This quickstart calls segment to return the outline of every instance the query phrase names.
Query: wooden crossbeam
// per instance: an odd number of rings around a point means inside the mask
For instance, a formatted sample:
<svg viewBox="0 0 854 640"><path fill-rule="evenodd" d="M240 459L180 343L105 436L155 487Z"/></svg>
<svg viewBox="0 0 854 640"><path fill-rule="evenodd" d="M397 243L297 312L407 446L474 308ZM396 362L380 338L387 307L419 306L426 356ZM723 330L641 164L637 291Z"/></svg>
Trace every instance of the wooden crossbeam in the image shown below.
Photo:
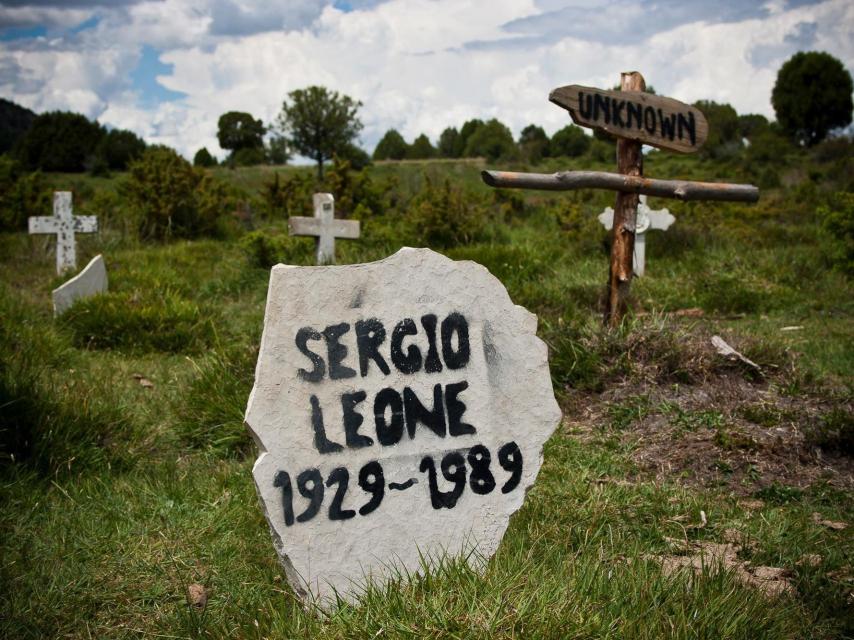
<svg viewBox="0 0 854 640"><path fill-rule="evenodd" d="M487 185L500 188L522 188L557 191L574 190L590 188L601 189L658 197L672 198L684 201L700 200L715 201L757 202L759 198L759 189L754 185L673 180L661 180L606 172L588 171L565 171L548 174L495 171L482 171L482 179Z"/></svg>

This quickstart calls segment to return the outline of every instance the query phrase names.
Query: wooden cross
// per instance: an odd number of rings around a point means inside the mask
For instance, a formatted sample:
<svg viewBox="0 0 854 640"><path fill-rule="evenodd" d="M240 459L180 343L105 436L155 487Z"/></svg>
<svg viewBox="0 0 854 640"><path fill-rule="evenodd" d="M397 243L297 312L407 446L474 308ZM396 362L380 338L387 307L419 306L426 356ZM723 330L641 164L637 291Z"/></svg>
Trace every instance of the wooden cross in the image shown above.
<svg viewBox="0 0 854 640"><path fill-rule="evenodd" d="M290 234L297 236L317 236L317 250L316 257L318 266L335 262L335 238L356 239L360 236L360 221L334 219L334 195L327 193L317 193L313 195L314 211L314 217L290 217L288 221Z"/></svg>
<svg viewBox="0 0 854 640"><path fill-rule="evenodd" d="M53 208L54 216L29 217L28 222L28 230L30 234L56 234L57 238L56 247L56 263L57 275L67 270L76 270L76 248L75 233L92 233L98 230L97 216L74 216L72 212L72 192L54 192Z"/></svg>
<svg viewBox="0 0 854 640"><path fill-rule="evenodd" d="M617 137L617 161L619 174L587 171L568 171L551 174L536 174L490 171L481 172L484 182L493 187L528 188L551 190L568 190L586 188L601 188L618 191L614 208L608 290L604 322L612 327L618 326L624 314L631 281L639 194L688 200L707 200L757 202L759 190L751 185L649 179L643 177L642 144L683 152L695 152L707 138L708 122L698 109L670 98L645 93L645 81L639 72L621 73L621 87L619 91L607 91L575 85L557 88L550 93L550 101L566 109L576 124L605 131Z"/></svg>
<svg viewBox="0 0 854 640"><path fill-rule="evenodd" d="M633 268L635 276L643 276L645 272L645 244L646 232L650 229L666 230L675 222L675 218L668 209L652 210L647 204L647 196L640 195L636 221ZM612 229L614 210L608 206L598 217L601 224L608 230Z"/></svg>

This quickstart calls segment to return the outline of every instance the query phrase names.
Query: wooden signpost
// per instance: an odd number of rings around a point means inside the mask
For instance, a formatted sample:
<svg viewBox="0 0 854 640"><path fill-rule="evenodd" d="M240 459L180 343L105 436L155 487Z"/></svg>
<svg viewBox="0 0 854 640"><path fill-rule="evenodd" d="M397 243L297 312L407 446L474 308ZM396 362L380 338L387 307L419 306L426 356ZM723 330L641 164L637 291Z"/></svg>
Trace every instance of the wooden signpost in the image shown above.
<svg viewBox="0 0 854 640"><path fill-rule="evenodd" d="M632 276L637 210L640 194L688 200L705 200L757 202L759 190L752 185L647 179L643 177L642 144L683 152L695 152L705 141L708 131L708 122L699 110L676 100L644 93L646 84L639 72L623 72L620 91L606 91L575 85L554 89L549 96L550 101L568 110L573 121L582 126L600 129L617 136L617 162L619 174L586 171L539 174L487 171L482 172L483 180L492 187L567 190L586 188L601 188L618 191L614 208L608 292L604 320L610 327L618 326L624 314Z"/></svg>

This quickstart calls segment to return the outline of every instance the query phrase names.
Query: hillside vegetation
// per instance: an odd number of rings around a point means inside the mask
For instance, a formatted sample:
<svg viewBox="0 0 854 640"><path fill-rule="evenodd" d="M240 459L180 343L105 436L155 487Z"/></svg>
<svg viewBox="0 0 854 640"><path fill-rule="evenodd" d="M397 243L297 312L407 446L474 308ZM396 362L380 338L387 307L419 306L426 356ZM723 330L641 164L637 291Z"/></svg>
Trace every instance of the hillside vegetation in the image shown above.
<svg viewBox="0 0 854 640"><path fill-rule="evenodd" d="M854 635L852 365L854 358L854 157L850 140L836 139L805 149L769 140L709 157L685 157L653 151L644 159L646 176L757 183L763 193L757 205L649 200L651 208L669 207L677 223L647 238L647 276L634 280L630 315L616 332L601 327L601 298L607 278L607 234L595 218L615 195L591 190L561 194L492 190L479 180L484 160L382 162L357 172L337 161L317 185L312 167L191 168L151 148L126 172L103 176L12 171L0 198L0 332L0 637L155 637L834 638ZM482 576L457 559L381 590L370 588L358 605L344 605L330 617L304 610L286 585L251 479L255 449L242 423L257 356L269 270L274 263L312 264L313 242L287 236L287 215L311 215L311 194L320 188L335 194L337 214L362 220L362 239L336 243L339 264L378 260L405 246L421 246L483 264L506 285L513 300L539 315L539 335L549 344L552 379L565 419L547 445L542 473ZM49 292L58 284L49 240L22 232L26 215L48 215L52 189L73 190L75 213L99 215L101 233L78 236L78 264L104 253L111 292L84 302L54 321ZM611 143L596 139L580 157L489 165L512 170L614 169ZM166 216L148 189L165 175L182 208ZM718 334L761 369L719 357L709 342ZM186 597L194 583L207 589L207 604L195 606Z"/></svg>

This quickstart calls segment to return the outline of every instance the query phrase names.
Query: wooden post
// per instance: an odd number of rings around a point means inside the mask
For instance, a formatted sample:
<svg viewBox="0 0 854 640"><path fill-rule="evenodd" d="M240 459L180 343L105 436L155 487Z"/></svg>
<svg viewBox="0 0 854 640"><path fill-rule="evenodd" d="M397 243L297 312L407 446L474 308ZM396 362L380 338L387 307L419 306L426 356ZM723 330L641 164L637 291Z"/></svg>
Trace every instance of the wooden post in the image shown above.
<svg viewBox="0 0 854 640"><path fill-rule="evenodd" d="M605 324L613 328L619 326L626 310L626 303L630 288L633 266L633 257L637 209L639 198L636 193L619 192L616 197L614 212L608 288L604 320ZM638 177L643 176L643 163L642 146L640 142L618 137L616 150L618 170L621 174ZM622 72L621 77L621 91L645 91L645 80L639 72Z"/></svg>

